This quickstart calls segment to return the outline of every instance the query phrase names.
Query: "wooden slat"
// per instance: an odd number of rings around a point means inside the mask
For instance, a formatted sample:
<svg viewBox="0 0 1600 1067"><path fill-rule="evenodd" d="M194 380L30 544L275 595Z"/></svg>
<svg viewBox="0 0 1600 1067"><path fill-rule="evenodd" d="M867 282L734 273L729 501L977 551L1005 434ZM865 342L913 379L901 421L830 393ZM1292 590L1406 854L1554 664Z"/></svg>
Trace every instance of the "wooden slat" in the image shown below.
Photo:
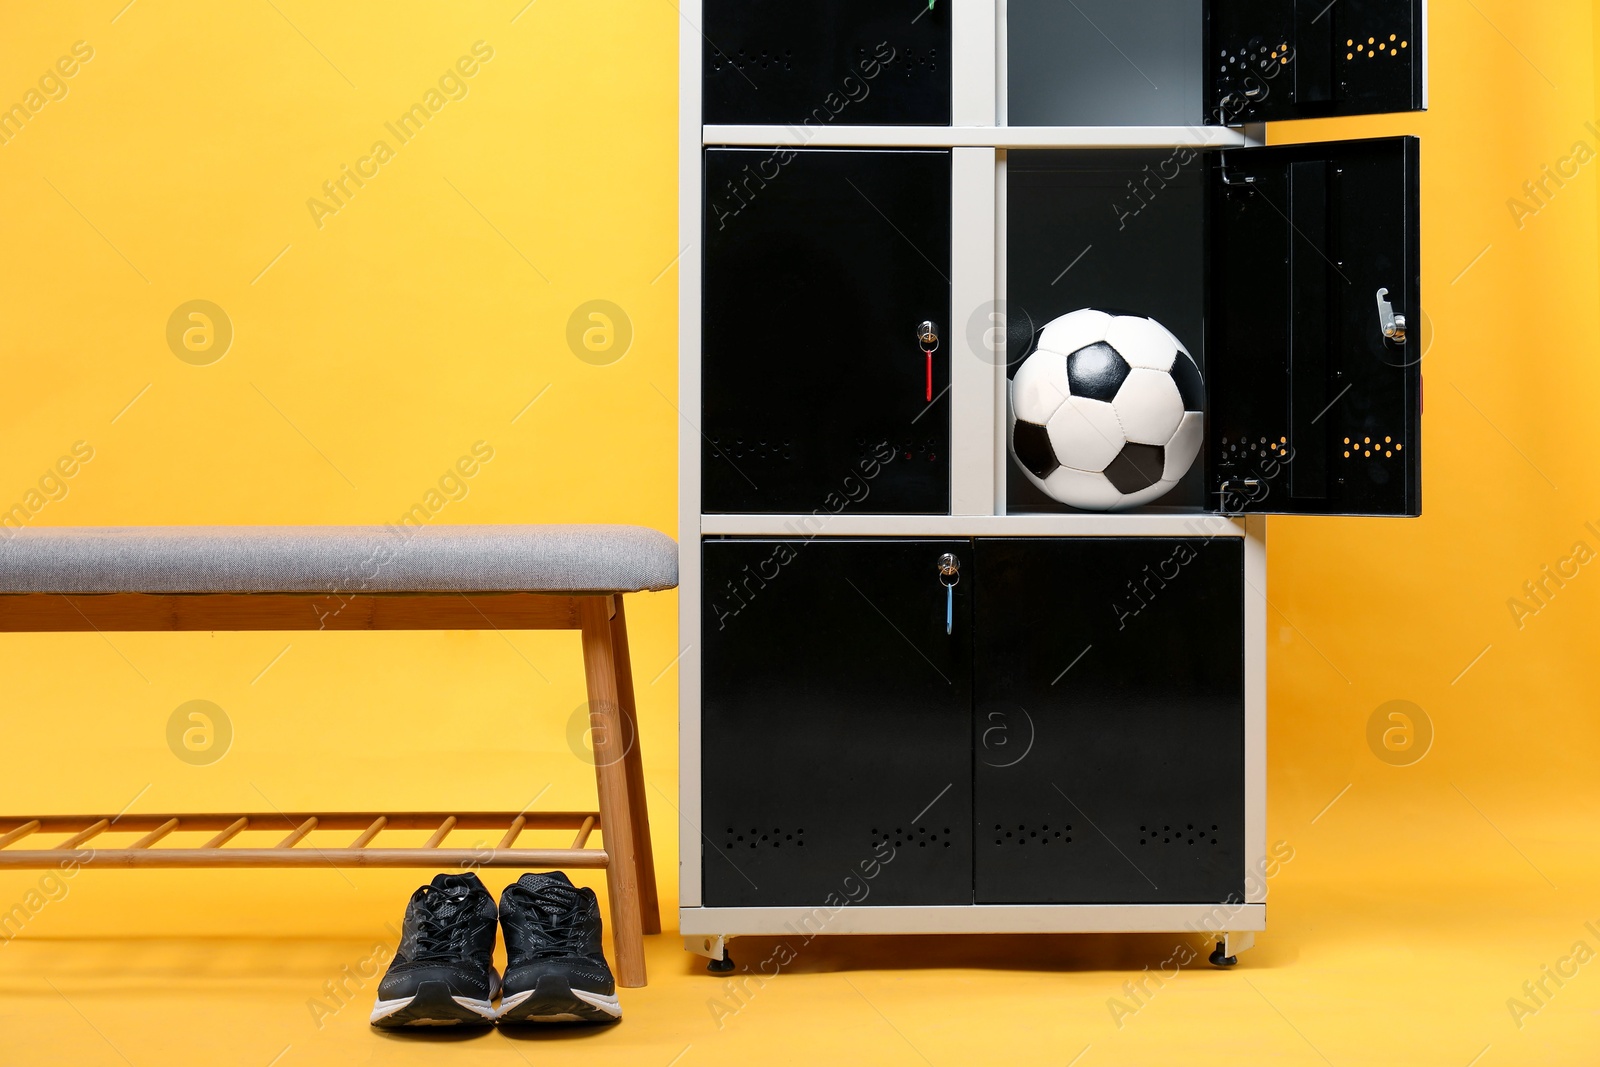
<svg viewBox="0 0 1600 1067"><path fill-rule="evenodd" d="M64 841L55 848L59 850L68 850L73 849L102 832L110 825L110 820L106 818L101 818L88 827Z"/></svg>
<svg viewBox="0 0 1600 1067"><path fill-rule="evenodd" d="M142 849L147 848L172 832L179 826L180 820L175 817L169 819L160 826L128 846L131 849Z"/></svg>
<svg viewBox="0 0 1600 1067"><path fill-rule="evenodd" d="M178 631L578 629L578 598L527 593L386 593L351 595L332 593L185 594L167 595L132 593L85 594L0 594L0 632Z"/></svg>
<svg viewBox="0 0 1600 1067"><path fill-rule="evenodd" d="M366 847L388 823L387 816L378 816L352 843L350 848L357 849Z"/></svg>
<svg viewBox="0 0 1600 1067"><path fill-rule="evenodd" d="M129 849L96 850L93 863L96 869L213 868L311 868L315 867L418 868L480 867L539 869L600 869L609 866L609 853L603 849L520 849L487 851L457 848L368 848L356 849L325 849L259 848L214 849L197 848L133 850ZM42 869L59 867L62 858L58 850L0 850L0 869Z"/></svg>
<svg viewBox="0 0 1600 1067"><path fill-rule="evenodd" d="M431 849L437 848L457 823L457 816L451 815L445 818L433 835L429 838L424 847Z"/></svg>
<svg viewBox="0 0 1600 1067"><path fill-rule="evenodd" d="M593 811L510 812L506 811L448 812L442 811L387 812L370 810L341 812L296 811L181 813L32 815L0 816L0 832L11 831L37 819L42 833L76 833L103 819L114 823L117 830L142 833L152 831L171 818L180 818L186 831L221 831L242 817L258 829L289 823L296 825L308 818L318 817L320 829L361 831L377 818L385 816L387 829L434 830L447 815L456 814L456 829L502 830L518 817L523 818L525 829L576 829Z"/></svg>
<svg viewBox="0 0 1600 1067"><path fill-rule="evenodd" d="M524 814L518 814L512 821L508 830L498 845L498 849L510 849L527 824L529 818Z"/></svg>
<svg viewBox="0 0 1600 1067"><path fill-rule="evenodd" d="M231 823L219 833L201 846L205 849L217 849L248 826L250 819L246 816L240 816Z"/></svg>
<svg viewBox="0 0 1600 1067"><path fill-rule="evenodd" d="M572 843L571 848L576 849L581 849L585 846L586 842L594 827L596 820L592 817L586 819L580 828Z"/></svg>
<svg viewBox="0 0 1600 1067"><path fill-rule="evenodd" d="M316 828L319 822L316 815L308 818L273 848L280 850L287 850L291 848Z"/></svg>
<svg viewBox="0 0 1600 1067"><path fill-rule="evenodd" d="M0 836L0 850L17 841L38 830L42 825L40 819L32 819Z"/></svg>

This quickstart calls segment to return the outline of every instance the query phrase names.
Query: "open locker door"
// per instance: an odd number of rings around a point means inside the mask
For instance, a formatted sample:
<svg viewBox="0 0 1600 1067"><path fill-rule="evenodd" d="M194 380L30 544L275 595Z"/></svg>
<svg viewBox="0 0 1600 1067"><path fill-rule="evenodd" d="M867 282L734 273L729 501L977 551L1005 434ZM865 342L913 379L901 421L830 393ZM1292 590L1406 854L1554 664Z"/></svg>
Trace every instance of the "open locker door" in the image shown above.
<svg viewBox="0 0 1600 1067"><path fill-rule="evenodd" d="M1420 299L1419 141L1405 137L1224 151L1211 158L1208 176L1209 284L1206 331L1208 419L1205 454L1208 505L1219 512L1411 516L1420 515L1421 316Z"/></svg>
<svg viewBox="0 0 1600 1067"><path fill-rule="evenodd" d="M1209 0L1206 12L1206 111L1208 123L1228 125L1295 119L1411 111L1426 109L1426 51L1424 38L1426 0Z"/></svg>

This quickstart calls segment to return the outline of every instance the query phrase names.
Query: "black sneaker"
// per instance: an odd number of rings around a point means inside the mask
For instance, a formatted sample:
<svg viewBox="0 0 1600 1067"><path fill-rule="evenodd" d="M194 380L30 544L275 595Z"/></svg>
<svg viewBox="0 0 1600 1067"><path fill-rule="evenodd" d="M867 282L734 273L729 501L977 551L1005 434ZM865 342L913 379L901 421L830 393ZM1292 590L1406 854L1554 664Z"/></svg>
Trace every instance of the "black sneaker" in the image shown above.
<svg viewBox="0 0 1600 1067"><path fill-rule="evenodd" d="M574 887L564 873L525 874L503 892L499 905L508 958L504 992L498 1017L502 1023L559 1022L612 1022L620 1019L621 1011L612 974L601 949L602 926L596 896L591 889Z"/></svg>
<svg viewBox="0 0 1600 1067"><path fill-rule="evenodd" d="M501 983L491 963L497 932L497 911L495 901L474 873L440 874L412 895L405 913L401 938L393 960L378 988L378 998L370 1018L373 1026L388 1028L435 1026L488 1026L495 1019L494 999Z"/></svg>

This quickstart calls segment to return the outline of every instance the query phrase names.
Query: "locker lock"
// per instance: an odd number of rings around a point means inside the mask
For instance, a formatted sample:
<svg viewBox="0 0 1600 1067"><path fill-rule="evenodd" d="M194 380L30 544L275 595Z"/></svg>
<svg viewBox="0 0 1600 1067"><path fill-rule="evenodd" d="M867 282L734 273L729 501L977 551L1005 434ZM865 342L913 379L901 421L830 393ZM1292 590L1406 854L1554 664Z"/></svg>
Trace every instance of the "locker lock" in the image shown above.
<svg viewBox="0 0 1600 1067"><path fill-rule="evenodd" d="M946 632L948 636L953 633L953 589L959 581L960 559L951 552L940 555L937 565L939 580L946 590Z"/></svg>
<svg viewBox="0 0 1600 1067"><path fill-rule="evenodd" d="M924 376L924 401L931 404L934 398L933 393L934 367L933 355L939 346L938 326L930 320L924 320L917 326L916 337L923 356Z"/></svg>
<svg viewBox="0 0 1600 1067"><path fill-rule="evenodd" d="M1406 344L1406 331L1407 325L1405 316L1395 314L1388 298L1389 291L1387 287L1378 289L1376 296L1381 330L1386 339L1401 345Z"/></svg>

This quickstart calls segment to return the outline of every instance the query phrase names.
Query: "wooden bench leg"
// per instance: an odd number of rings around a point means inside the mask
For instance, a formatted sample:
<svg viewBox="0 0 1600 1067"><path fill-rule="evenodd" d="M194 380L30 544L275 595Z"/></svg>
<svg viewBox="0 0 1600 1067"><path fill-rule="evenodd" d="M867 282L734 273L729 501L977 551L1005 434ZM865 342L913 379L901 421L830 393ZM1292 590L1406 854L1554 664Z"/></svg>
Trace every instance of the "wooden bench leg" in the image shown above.
<svg viewBox="0 0 1600 1067"><path fill-rule="evenodd" d="M648 819L648 807L641 751L642 740L636 705L622 595L616 595L611 628L625 741L628 747L624 758L630 802L642 916L642 926L644 934L658 934L662 930L651 834Z"/></svg>
<svg viewBox="0 0 1600 1067"><path fill-rule="evenodd" d="M622 722L616 656L611 620L612 597L606 596L581 597L579 606L602 834L608 859L607 878L618 985L625 987L643 987L646 983L643 928L635 837L624 750L628 739Z"/></svg>

